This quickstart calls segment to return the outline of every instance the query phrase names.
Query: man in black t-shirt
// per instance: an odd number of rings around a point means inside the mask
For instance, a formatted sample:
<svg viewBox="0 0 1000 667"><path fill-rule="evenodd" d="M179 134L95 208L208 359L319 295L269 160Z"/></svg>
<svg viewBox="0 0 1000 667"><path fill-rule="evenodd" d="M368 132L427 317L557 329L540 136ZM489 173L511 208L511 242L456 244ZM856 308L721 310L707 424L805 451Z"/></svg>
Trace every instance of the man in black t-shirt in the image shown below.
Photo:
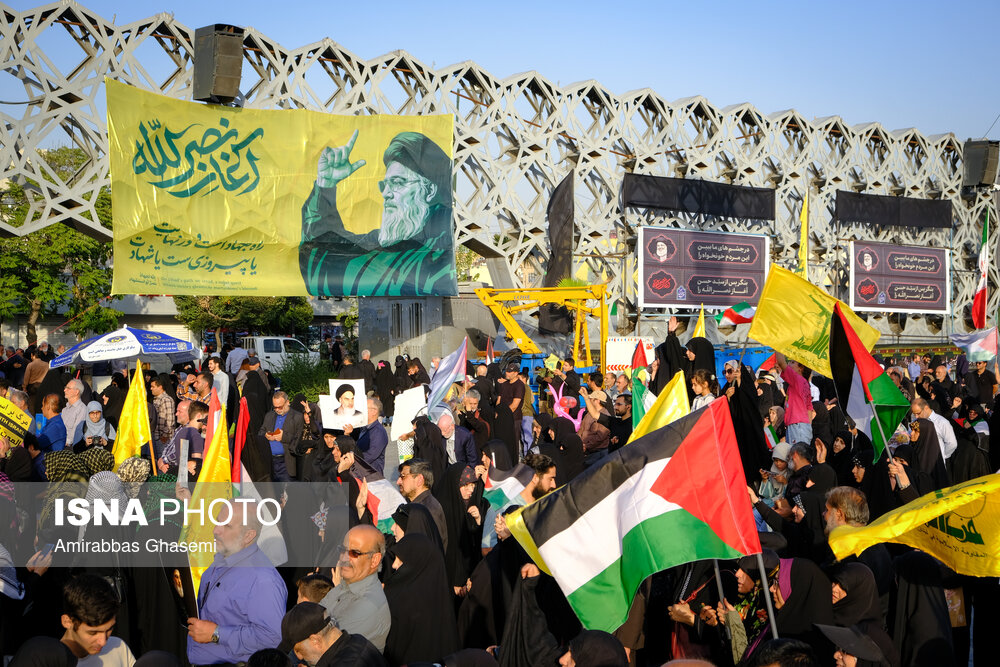
<svg viewBox="0 0 1000 667"><path fill-rule="evenodd" d="M978 388L978 402L988 406L992 405L993 397L997 390L997 377L993 372L987 369L988 361L978 361L976 364L976 381Z"/></svg>

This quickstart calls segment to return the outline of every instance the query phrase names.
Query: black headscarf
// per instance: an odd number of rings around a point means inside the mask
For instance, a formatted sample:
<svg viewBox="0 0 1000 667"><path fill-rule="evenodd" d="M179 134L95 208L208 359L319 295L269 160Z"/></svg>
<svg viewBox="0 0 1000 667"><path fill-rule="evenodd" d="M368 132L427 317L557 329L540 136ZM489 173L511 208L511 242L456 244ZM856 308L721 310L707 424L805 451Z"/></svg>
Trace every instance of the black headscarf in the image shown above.
<svg viewBox="0 0 1000 667"><path fill-rule="evenodd" d="M866 620L878 621L882 625L882 614L877 587L873 573L865 564L849 562L836 565L831 571L831 582L836 583L846 592L846 596L833 605L833 616L835 624L848 627Z"/></svg>
<svg viewBox="0 0 1000 667"><path fill-rule="evenodd" d="M404 531L404 536L414 534L422 535L430 539L443 555L444 550L441 536L431 513L424 505L411 502L400 505L392 515L392 519Z"/></svg>
<svg viewBox="0 0 1000 667"><path fill-rule="evenodd" d="M398 382L386 361L379 361L375 379L375 392L382 403L384 416L392 418L394 415L394 402L395 396L398 390Z"/></svg>
<svg viewBox="0 0 1000 667"><path fill-rule="evenodd" d="M693 337L686 343L686 349L694 353L695 357L688 368L687 379L690 379L694 372L698 370L703 370L712 376L716 374L715 353L715 349L711 342L703 337Z"/></svg>
<svg viewBox="0 0 1000 667"><path fill-rule="evenodd" d="M390 566L385 575L384 590L391 616L391 624L384 652L387 661L394 666L419 661L436 661L459 648L457 627L453 610L452 595L447 579L443 556L437 546L425 535L407 534L387 553L386 562ZM391 567L397 557L403 563L397 570Z"/></svg>
<svg viewBox="0 0 1000 667"><path fill-rule="evenodd" d="M904 665L934 667L955 664L952 643L951 623L939 563L927 554L914 550L895 559L893 563L897 576L897 591L895 601L895 611L891 633Z"/></svg>
<svg viewBox="0 0 1000 667"><path fill-rule="evenodd" d="M126 395L119 387L114 384L110 384L101 392L101 396L107 399L103 409L104 418L110 423L117 428Z"/></svg>
<svg viewBox="0 0 1000 667"><path fill-rule="evenodd" d="M492 439L487 441L484 447L484 452L491 460L493 466L499 470L505 471L513 468L515 464L511 459L509 449L505 443L499 439Z"/></svg>
<svg viewBox="0 0 1000 667"><path fill-rule="evenodd" d="M556 464L556 485L560 486L573 479L583 471L584 455L582 441L576 431L572 421L565 417L557 417L552 419L549 425L555 436L551 444L538 446L540 453L549 455Z"/></svg>
<svg viewBox="0 0 1000 667"><path fill-rule="evenodd" d="M483 522L490 504L483 498L484 484L478 478L469 502L461 498L461 479L464 472L473 470L462 461L449 466L440 484L435 485L434 495L440 503L444 512L449 538L448 548L445 554L445 563L450 585L455 586L464 586L481 558L482 525L477 525L468 512L469 506L476 506Z"/></svg>
<svg viewBox="0 0 1000 667"><path fill-rule="evenodd" d="M916 420L920 430L918 439L913 445L915 460L908 461L914 469L929 476L933 488L919 490L923 493L944 488L950 485L947 471L944 463L936 429L933 423L927 419L921 418Z"/></svg>
<svg viewBox="0 0 1000 667"><path fill-rule="evenodd" d="M40 413L43 399L50 394L57 394L59 398L60 411L67 403L64 393L65 385L72 378L67 374L63 373L60 369L49 369L39 385L35 398L36 400L34 413Z"/></svg>
<svg viewBox="0 0 1000 667"><path fill-rule="evenodd" d="M888 455L884 450L878 460L873 463L874 450L870 442L862 443L861 439L864 434L859 431L856 440L852 462L860 463L865 469L865 474L860 484L853 481L853 471L851 486L858 488L865 494L868 502L870 518L872 521L898 506L898 501L892 488L888 471Z"/></svg>
<svg viewBox="0 0 1000 667"><path fill-rule="evenodd" d="M424 459L430 463L435 481L443 478L445 470L448 464L447 455L443 442L443 436L438 426L429 420L426 415L420 415L413 420L415 431L413 453L414 458Z"/></svg>
<svg viewBox="0 0 1000 667"><path fill-rule="evenodd" d="M576 665L580 667L626 667L629 663L625 650L621 642L615 637L607 632L596 630L585 630L569 643L569 650Z"/></svg>
<svg viewBox="0 0 1000 667"><path fill-rule="evenodd" d="M394 374L397 386L397 391L400 392L404 391L412 386L408 373L408 368L407 363L402 355L397 355L394 362Z"/></svg>

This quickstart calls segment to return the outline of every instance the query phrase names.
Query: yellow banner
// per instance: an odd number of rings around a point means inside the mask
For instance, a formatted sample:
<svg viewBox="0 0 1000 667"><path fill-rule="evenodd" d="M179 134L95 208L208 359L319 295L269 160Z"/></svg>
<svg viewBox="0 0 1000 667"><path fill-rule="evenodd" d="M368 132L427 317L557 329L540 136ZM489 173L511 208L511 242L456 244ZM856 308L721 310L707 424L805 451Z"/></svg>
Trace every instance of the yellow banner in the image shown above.
<svg viewBox="0 0 1000 667"><path fill-rule="evenodd" d="M769 272L748 336L767 345L827 377L832 377L829 355L830 329L834 306L839 301L821 289L788 270L772 265ZM871 350L879 339L879 332L862 320L844 303L840 302L842 310L867 350Z"/></svg>
<svg viewBox="0 0 1000 667"><path fill-rule="evenodd" d="M851 554L859 554L869 547L882 542L892 542L909 545L933 556L961 574L973 576L1000 576L1000 474L992 474L927 494L908 504L880 517L866 527L838 527L830 533L829 544L839 560Z"/></svg>
<svg viewBox="0 0 1000 667"><path fill-rule="evenodd" d="M21 410L6 398L0 396L0 437L7 438L12 448L23 444L23 440L31 424L31 417Z"/></svg>
<svg viewBox="0 0 1000 667"><path fill-rule="evenodd" d="M187 102L158 95L106 79L114 225L114 270L112 291L117 294L300 295L457 295L452 221L452 174L453 116L334 115L304 110L253 110Z"/></svg>
<svg viewBox="0 0 1000 667"><path fill-rule="evenodd" d="M634 429L628 440L629 443L676 420L689 414L690 406L684 372L679 370L662 390L651 407L646 412Z"/></svg>

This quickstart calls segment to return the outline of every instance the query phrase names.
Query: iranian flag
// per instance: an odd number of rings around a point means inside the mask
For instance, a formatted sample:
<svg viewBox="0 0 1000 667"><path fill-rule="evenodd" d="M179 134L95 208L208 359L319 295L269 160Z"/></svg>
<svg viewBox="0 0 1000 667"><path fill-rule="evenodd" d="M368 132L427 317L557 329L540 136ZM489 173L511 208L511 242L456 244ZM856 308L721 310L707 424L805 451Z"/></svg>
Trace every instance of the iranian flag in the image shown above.
<svg viewBox="0 0 1000 667"><path fill-rule="evenodd" d="M512 504L513 499L522 492L531 481L534 474L534 469L520 462L512 470L502 471L491 465L485 483L485 489L483 494L496 514L500 514L505 508Z"/></svg>
<svg viewBox="0 0 1000 667"><path fill-rule="evenodd" d="M687 562L709 559L733 559L762 550L746 493L746 484L727 400L722 398L703 408L646 435L620 449L564 486L508 516L508 527L537 564L555 578L584 627L612 632L625 621L639 584L651 574Z"/></svg>
<svg viewBox="0 0 1000 667"><path fill-rule="evenodd" d="M746 302L742 302L729 308L715 316L718 326L735 326L739 324L746 324L752 322L756 309Z"/></svg>
<svg viewBox="0 0 1000 667"><path fill-rule="evenodd" d="M875 452L874 461L878 460L885 448L885 438L891 437L909 410L910 403L877 361L870 354L842 312L840 303L836 303L831 323L829 353L830 363L840 405L846 414L853 419L858 429L866 434L873 444ZM873 421L876 414L881 428Z"/></svg>
<svg viewBox="0 0 1000 667"><path fill-rule="evenodd" d="M979 273L979 280L974 297L971 314L974 328L983 330L986 326L987 288L988 268L989 264L988 239L988 210L982 231L982 240L978 263Z"/></svg>

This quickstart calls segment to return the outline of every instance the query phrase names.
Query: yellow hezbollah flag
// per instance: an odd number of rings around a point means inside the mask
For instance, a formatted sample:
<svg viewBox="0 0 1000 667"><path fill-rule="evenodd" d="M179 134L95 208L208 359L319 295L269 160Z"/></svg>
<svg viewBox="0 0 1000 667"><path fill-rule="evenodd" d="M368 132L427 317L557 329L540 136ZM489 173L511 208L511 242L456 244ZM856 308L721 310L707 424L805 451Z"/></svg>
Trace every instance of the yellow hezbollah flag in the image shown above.
<svg viewBox="0 0 1000 667"><path fill-rule="evenodd" d="M139 363L133 374L129 390L123 405L116 437L114 441L113 452L116 467L125 460L142 454L142 448L152 441L143 372Z"/></svg>
<svg viewBox="0 0 1000 667"><path fill-rule="evenodd" d="M796 274L777 266L771 266L748 336L827 377L832 377L829 356L830 328L834 307L838 300ZM867 350L871 350L879 339L879 332L859 318L845 303L839 302L842 310Z"/></svg>
<svg viewBox="0 0 1000 667"><path fill-rule="evenodd" d="M312 294L409 296L457 294L452 217L453 116L336 115L305 110L261 110L199 104L162 96L106 79L109 153L115 216L113 294L283 296Z"/></svg>
<svg viewBox="0 0 1000 667"><path fill-rule="evenodd" d="M851 554L859 554L869 547L882 542L905 544L921 550L936 558L960 574L983 577L1000 577L1000 474L993 474L974 479L945 489L932 492L880 517L866 527L838 527L830 533L829 544L839 560Z"/></svg>
<svg viewBox="0 0 1000 667"><path fill-rule="evenodd" d="M808 189L803 198L803 202L802 209L800 213L800 242L798 254L798 267L796 272L808 281Z"/></svg>
<svg viewBox="0 0 1000 667"><path fill-rule="evenodd" d="M706 337L705 313L703 304L701 304L699 315L692 337Z"/></svg>
<svg viewBox="0 0 1000 667"><path fill-rule="evenodd" d="M189 504L191 508L205 507L204 520L194 520L195 515L189 514L185 517L185 525L181 532L180 542L212 542L214 538L214 526L209 517L212 501L221 500L233 501L233 494L231 476L231 460L225 411L222 407L215 389L213 387L210 402L209 437L205 445L203 463ZM198 587L201 576L213 560L215 554L205 551L191 551L188 556L196 591ZM220 502L215 507L220 511L225 512Z"/></svg>
<svg viewBox="0 0 1000 667"><path fill-rule="evenodd" d="M684 372L679 370L661 392L634 429L628 441L629 443L638 438L662 427L688 414L690 409Z"/></svg>

